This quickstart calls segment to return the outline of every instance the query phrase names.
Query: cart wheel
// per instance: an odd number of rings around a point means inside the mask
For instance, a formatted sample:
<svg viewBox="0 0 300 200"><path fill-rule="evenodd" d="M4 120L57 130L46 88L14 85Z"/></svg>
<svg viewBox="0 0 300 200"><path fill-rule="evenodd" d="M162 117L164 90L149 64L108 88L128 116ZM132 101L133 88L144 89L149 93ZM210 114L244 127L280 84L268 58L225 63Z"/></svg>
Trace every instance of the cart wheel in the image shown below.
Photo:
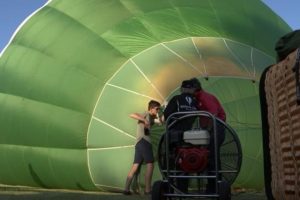
<svg viewBox="0 0 300 200"><path fill-rule="evenodd" d="M218 183L219 198L217 199L222 200L231 200L231 189L230 184L226 181L223 180L223 181L218 182Z"/></svg>
<svg viewBox="0 0 300 200"><path fill-rule="evenodd" d="M155 182L154 183L152 189L152 198L150 199L155 200L165 200L167 199L165 195L164 197L164 193L165 193L167 189L167 184L160 180Z"/></svg>

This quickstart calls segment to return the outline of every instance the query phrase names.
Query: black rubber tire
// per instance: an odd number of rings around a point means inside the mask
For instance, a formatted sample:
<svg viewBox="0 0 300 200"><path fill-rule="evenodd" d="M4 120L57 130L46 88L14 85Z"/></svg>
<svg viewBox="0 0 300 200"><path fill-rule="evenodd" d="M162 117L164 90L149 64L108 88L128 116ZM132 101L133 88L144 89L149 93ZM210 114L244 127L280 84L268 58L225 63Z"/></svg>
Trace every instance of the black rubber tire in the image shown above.
<svg viewBox="0 0 300 200"><path fill-rule="evenodd" d="M219 198L217 199L222 200L231 200L231 188L230 184L226 181L223 180L223 181L218 182L218 186Z"/></svg>
<svg viewBox="0 0 300 200"><path fill-rule="evenodd" d="M167 200L167 197L163 195L166 191L167 187L166 188L166 183L164 183L164 182L160 180L155 182L154 183L152 187L152 192L151 199L154 200Z"/></svg>

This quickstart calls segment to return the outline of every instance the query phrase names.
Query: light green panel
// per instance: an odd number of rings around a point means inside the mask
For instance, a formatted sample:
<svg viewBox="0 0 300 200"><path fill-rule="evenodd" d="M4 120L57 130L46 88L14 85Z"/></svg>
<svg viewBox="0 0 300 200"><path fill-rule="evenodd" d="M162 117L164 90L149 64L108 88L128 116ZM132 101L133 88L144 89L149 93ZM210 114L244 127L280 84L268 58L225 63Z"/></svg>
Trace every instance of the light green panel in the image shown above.
<svg viewBox="0 0 300 200"><path fill-rule="evenodd" d="M254 25L254 24L250 23L252 22L252 15L247 15L247 12L243 12L246 5L246 1L245 0L237 1L232 0L219 2L221 1L212 0L211 3L213 9L217 10L217 12L215 12L216 18L220 19L219 20L219 23L222 28L222 30L223 34L227 36L226 38L232 39L231 38L241 37L241 41L248 41L252 42L254 39L252 36L251 32L245 32L243 28L242 27L241 29L239 25L242 20L244 29L252 29ZM223 8L226 7L226 9ZM231 5L233 6L228 6Z"/></svg>
<svg viewBox="0 0 300 200"><path fill-rule="evenodd" d="M80 147L84 147L86 142L86 135L84 131L87 125L89 119L87 115L74 111L54 106L40 102L30 100L15 96L0 94L0 102L4 105L0 107L0 122L2 133L0 136L3 143L9 144L28 145L50 147L63 147L67 148Z"/></svg>
<svg viewBox="0 0 300 200"><path fill-rule="evenodd" d="M258 160L261 160L263 156L262 157L263 152L262 145L262 135L258 133L257 129L248 128L250 129L246 131L245 130L246 135L244 143L244 148L247 153L247 156Z"/></svg>
<svg viewBox="0 0 300 200"><path fill-rule="evenodd" d="M122 53L122 54L127 56L130 57L135 55L141 52L141 51L157 44L159 41L148 28L146 22L144 25L141 19L137 17L129 20L126 20L122 23L116 26L102 34L101 37L103 38ZM123 38L123 40L120 44L120 38ZM132 30L136 30L135 31L129 34Z"/></svg>
<svg viewBox="0 0 300 200"><path fill-rule="evenodd" d="M154 88L151 85L143 75L139 68L130 61L123 66L122 67L120 71L114 76L112 80L109 81L109 84L114 85L112 86L120 87L126 90L130 90L132 92L147 96L156 99L158 95Z"/></svg>
<svg viewBox="0 0 300 200"><path fill-rule="evenodd" d="M52 58L45 55L39 52L29 48L11 45L7 52L12 54L9 58L4 55L1 59L0 66L5 66L0 74L0 78L3 84L0 85L1 91L4 92L8 92L14 95L27 97L33 100L37 100L53 104L60 106L68 106L64 100L64 99L58 97L57 85L63 77L63 73L69 66L61 64L57 62ZM25 63L27 61L33 64L25 67L20 63ZM53 77L50 79L45 79L45 75L42 74L47 74L48 77ZM42 58L42 61L41 61L37 58ZM10 84L10 88L6 87ZM17 87L21 85L24 87ZM34 75L31 73L34 71Z"/></svg>
<svg viewBox="0 0 300 200"><path fill-rule="evenodd" d="M136 140L135 135L130 137L125 133L120 130L117 130L111 127L109 126L111 125L105 124L100 122L95 119L93 119L89 129L88 146L89 144L88 148L99 148L114 147L125 146L129 144L135 144ZM133 130L136 126L136 124L132 123L127 123L133 126L129 129Z"/></svg>
<svg viewBox="0 0 300 200"><path fill-rule="evenodd" d="M173 2L172 7L165 2L161 2L157 5L161 8L161 11L154 12L152 11L154 4L148 7L147 3L130 2L128 7L136 9L138 3L138 9L142 9L141 11L137 11L137 13L144 13L144 18L143 23L147 25L155 35L155 37L165 37L164 40L172 40L176 38L178 34L183 34L189 26L188 32L197 35L204 34L200 36L206 36L212 34L216 36L224 35L228 38L240 38L243 43L251 44L254 43L264 50L268 49L267 48L259 44L264 43L263 39L258 36L262 33L255 33L245 30L253 30L255 25L256 28L258 23L252 23L256 19L252 14L258 9L263 10L263 14L259 13L263 18L267 18L272 23L276 24L280 23L280 28L285 29L289 27L285 24L280 22L279 18L270 18L273 14L270 9L266 9L262 3L254 2L250 6L248 1L238 1L233 0L224 2L216 1L200 1L202 2L191 1L184 3L176 1ZM184 28L175 33L165 34L173 30L178 24L176 20L172 21L168 20L168 18L177 17L178 15L182 17L179 20L180 24L185 24ZM132 35L130 29L122 29L122 35ZM259 30L263 30L265 25L265 21L259 23ZM272 35L267 38L274 41L274 35ZM182 13L179 10L183 8L188 10ZM269 43L268 45L273 48L273 44ZM201 20L199 20L199 13L201 13ZM153 12L146 13L149 9ZM189 13L185 18L184 13ZM203 8L206 12L200 12ZM241 30L241 23L244 28ZM125 50L129 47L124 46ZM176 12L175 16L171 15ZM227 11L231 9L231 13ZM172 27L168 29L164 27ZM171 8L168 10L168 6ZM173 8L176 11L172 11Z"/></svg>
<svg viewBox="0 0 300 200"><path fill-rule="evenodd" d="M251 46L256 46L256 48L264 52L273 57L275 56L274 45L277 39L274 33L278 31L283 31L291 28L277 15L273 16L273 11L262 3L262 1L254 1L249 4L247 0L239 1L239 2L243 2L243 7L240 8L245 10L244 16L245 15L248 17L249 21L244 23L243 25L244 30L251 29L255 31L244 32L240 35L242 31L237 25L235 28L231 27L232 32L230 34L235 37L247 35L248 34L252 36L250 41ZM266 26L268 26L268 31L258 31L266 29ZM249 44L245 39L244 42ZM231 0L232 3L235 0ZM213 0L216 2L218 0ZM252 14L257 13L254 15Z"/></svg>
<svg viewBox="0 0 300 200"><path fill-rule="evenodd" d="M42 22L38 22L24 29L25 34L20 33L16 35L16 39L12 43L17 45L28 46L38 51L41 51L48 56L53 57L58 61L67 65L71 65L98 78L103 78L105 74L98 66L99 64L99 60L107 66L115 67L116 64L120 66L120 62L126 61L119 51L114 49L109 43L83 25L79 23L74 19L52 8L45 7L41 12L52 13L51 17L46 17L49 26L55 26L55 29L51 29L42 35L37 35L33 41L27 38L31 36L26 30L29 28L34 29ZM71 49L69 45L73 45ZM104 55L103 52L107 52ZM46 36L47 40L44 39Z"/></svg>
<svg viewBox="0 0 300 200"><path fill-rule="evenodd" d="M50 165L54 175L55 175L56 180L59 179L58 185L52 186L55 188L63 188L67 186L72 189L85 190L96 190L96 186L94 184L91 179L90 173L90 169L88 165L87 150L85 149L51 149L48 153Z"/></svg>
<svg viewBox="0 0 300 200"><path fill-rule="evenodd" d="M229 41L224 41L224 47L226 44L226 48L228 48L228 50L232 55L235 62L239 63L240 68L251 77L255 78L253 63L256 60L252 60L251 54L253 49L250 47L240 43L238 43L228 40Z"/></svg>
<svg viewBox="0 0 300 200"><path fill-rule="evenodd" d="M94 1L78 0L66 0L62 1L56 1L49 5L58 10L66 15L76 19L76 21L87 27L87 28L100 35L103 32L112 28L117 24L121 23L125 19L131 17L132 15L124 6L122 2L118 0L113 0L109 1L103 0L97 0L97 3ZM111 13L119 13L116 15L112 16ZM90 11L87 14L86 10Z"/></svg>
<svg viewBox="0 0 300 200"><path fill-rule="evenodd" d="M205 64L202 58L201 51L200 53L196 46L193 42L193 38L187 38L185 39L172 41L167 43L164 43L164 45L176 54L186 61L186 65L195 69L195 74L201 74L203 77L206 73L205 68Z"/></svg>
<svg viewBox="0 0 300 200"><path fill-rule="evenodd" d="M198 1L198 5L192 5L188 7L180 7L176 8L185 22L185 25L193 37L194 36L202 36L204 37L208 35L215 37L219 37L220 36L221 26L219 23L219 18L218 20L215 16L215 12L211 9L211 5L206 0L206 4L199 5L200 2ZM201 19L203 20L199 20L199 15L196 13L201 12Z"/></svg>
<svg viewBox="0 0 300 200"><path fill-rule="evenodd" d="M22 148L21 145L18 149L18 152L21 153L24 164L26 163L26 171L23 171L24 174L28 174L31 176L30 179L33 183L34 185L38 187L51 188L51 186L58 186L60 181L62 177L56 177L56 174L54 174L51 164L51 160L49 160L49 154L50 150L47 148L39 148L38 152L36 148Z"/></svg>
<svg viewBox="0 0 300 200"><path fill-rule="evenodd" d="M107 123L114 127L115 127L135 137L136 133L136 128L133 126L136 125L136 120L130 119L129 115L136 112L141 113L147 110L147 105L150 99L139 95L115 88L116 87L107 86L106 91L102 94L101 99L98 103L98 105L113 105L111 106L98 106L95 111L94 116ZM123 103L126 102L126 104Z"/></svg>
<svg viewBox="0 0 300 200"><path fill-rule="evenodd" d="M240 172L235 182L236 187L240 187L246 184L249 185L249 188L262 188L264 187L263 163L262 159L250 158L246 155L242 155L244 156L242 164L242 168L247 169L247 170L240 171Z"/></svg>
<svg viewBox="0 0 300 200"><path fill-rule="evenodd" d="M94 190L95 188L89 178L87 164L83 164L86 159L86 150L60 149L38 148L10 145L1 145L1 159L3 159L7 162L0 162L1 172L1 182L5 184L14 184L17 180L19 184L30 185L37 187L58 188L69 184L69 188L77 189ZM78 174L85 174L85 176L78 176ZM16 163L20 163L17 166ZM80 186L81 184L85 187Z"/></svg>
<svg viewBox="0 0 300 200"><path fill-rule="evenodd" d="M235 50L231 51L225 44L226 40L219 38L194 38L194 42L198 49L201 54L201 58L203 59L209 74L221 76L221 75L226 76L243 76L248 77L249 75L242 67L236 58L234 54Z"/></svg>
<svg viewBox="0 0 300 200"><path fill-rule="evenodd" d="M249 98L237 100L233 102L224 104L224 107L228 108L228 120L233 119L231 120L236 121L239 123L253 124L260 125L261 123L259 112L253 112L253 110L259 110L259 101L258 96L254 96Z"/></svg>
<svg viewBox="0 0 300 200"><path fill-rule="evenodd" d="M163 46L164 45L160 45L150 49L142 53L132 59L136 64L143 72L147 77L161 93L164 97L172 90L180 84L181 80L186 79L193 76L199 75L199 72L192 67L179 56L175 54L171 51ZM166 80L169 82L166 85Z"/></svg>
<svg viewBox="0 0 300 200"><path fill-rule="evenodd" d="M1 168L0 172L1 178L1 183L12 184L12 185L17 182L18 182L25 185L31 183L29 184L34 184L33 180L31 179L31 175L28 173L24 173L27 171L28 167L26 163L24 162L23 151L20 151L20 147L19 149L18 146L12 145L3 145L3 143L0 147L0 158L2 162L0 162L0 166ZM18 163L18 165L15 164Z"/></svg>
<svg viewBox="0 0 300 200"><path fill-rule="evenodd" d="M258 96L258 87L257 83L254 83L250 80L246 79L230 78L224 77L220 78L210 77L209 78L208 80L202 79L201 82L202 86L208 91L211 92L221 99L222 103L226 106L227 103L230 103L238 100L255 96Z"/></svg>
<svg viewBox="0 0 300 200"><path fill-rule="evenodd" d="M134 150L134 146L130 146L132 147L115 148L99 150L88 150L89 162L89 166L91 170L93 179L96 184L101 187L104 186L110 186L112 190L117 188L122 190L128 173L132 165L133 161Z"/></svg>
<svg viewBox="0 0 300 200"><path fill-rule="evenodd" d="M192 33L197 32L197 36L198 34L211 32L207 31L203 31L204 27L213 27L212 29L216 29L215 27L220 25L213 22L219 23L218 22L213 14L213 10L211 6L209 1L202 1L201 6L193 1L183 5L177 1L173 1L170 9L162 9L155 12L150 12L145 15L144 20L150 24L151 22L151 30L154 32L155 36L160 38L160 40L168 41L173 40L177 38L184 38L188 34ZM201 23L203 28L199 29L197 25L195 27L196 31L192 29L195 24L189 25L189 20L191 19L193 24L195 19L197 19L195 15L193 15L196 12L201 12L201 18L204 20L198 20L197 24ZM181 9L186 9L186 12L180 13ZM194 8L198 8L191 11L189 8ZM205 13L200 11L205 10ZM178 3L180 6L176 7ZM186 14L189 12L193 14ZM202 23L198 21L203 21Z"/></svg>
<svg viewBox="0 0 300 200"><path fill-rule="evenodd" d="M165 9L172 7L172 5L170 1L166 1L156 0L149 1L131 0L122 0L123 5L132 13L133 13L138 16L140 15L144 15L144 14L153 12L153 11Z"/></svg>
<svg viewBox="0 0 300 200"><path fill-rule="evenodd" d="M276 62L275 58L273 57L271 57L261 52L259 52L256 50L255 49L252 53L253 60L255 60L254 64L255 68L255 73L258 74L262 74L266 66L269 66Z"/></svg>
<svg viewBox="0 0 300 200"><path fill-rule="evenodd" d="M170 9L159 10L153 11L144 15L141 20L145 24L151 24L151 26L148 25L155 37L159 39L159 41L169 41L178 38L184 38L188 32L186 28L185 23L179 14L177 10L173 8L168 8ZM168 34L163 34L161 33L165 33L168 32Z"/></svg>
<svg viewBox="0 0 300 200"><path fill-rule="evenodd" d="M17 46L12 46L10 50L13 54L7 62L0 64L5 67L0 75L1 81L2 83L0 89L4 92L18 96L20 96L39 101L73 109L80 111L87 112L91 110L91 107L85 103L92 98L97 99L95 93L98 89L100 83L98 79L90 74L86 73L71 66L65 65L55 61L54 59L31 49L25 48L20 48ZM85 95L78 96L78 91L85 91ZM25 65L21 63L31 62L33 65ZM43 58L42 63L36 58ZM63 99L58 97L62 95L66 95ZM68 89L70 85L75 86ZM8 89L7 86L11 86Z"/></svg>

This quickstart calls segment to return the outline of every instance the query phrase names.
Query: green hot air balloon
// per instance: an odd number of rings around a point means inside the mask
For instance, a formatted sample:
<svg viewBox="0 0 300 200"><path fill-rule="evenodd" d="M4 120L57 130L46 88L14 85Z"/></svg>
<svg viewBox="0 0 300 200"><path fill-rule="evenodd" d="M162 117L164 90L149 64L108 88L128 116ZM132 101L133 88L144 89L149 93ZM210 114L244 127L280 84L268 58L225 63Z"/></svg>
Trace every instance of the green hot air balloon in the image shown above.
<svg viewBox="0 0 300 200"><path fill-rule="evenodd" d="M136 122L127 116L131 113L145 110L149 99L155 99L161 102L168 101L172 95L176 93L182 80L197 77L202 83L205 89L216 94L224 106L228 116L228 122L237 132L242 143L243 153L242 169L235 183L238 186L261 189L263 185L261 130L258 91L258 80L264 68L275 62L274 43L281 36L290 31L289 26L259 0L150 0L52 0L28 20L18 32L0 59L0 182L6 184L35 186L49 188L64 188L88 190L118 190L123 188L125 179L132 162L135 142ZM153 138L155 145L164 128L155 127ZM156 167L154 179L159 179L160 175Z"/></svg>

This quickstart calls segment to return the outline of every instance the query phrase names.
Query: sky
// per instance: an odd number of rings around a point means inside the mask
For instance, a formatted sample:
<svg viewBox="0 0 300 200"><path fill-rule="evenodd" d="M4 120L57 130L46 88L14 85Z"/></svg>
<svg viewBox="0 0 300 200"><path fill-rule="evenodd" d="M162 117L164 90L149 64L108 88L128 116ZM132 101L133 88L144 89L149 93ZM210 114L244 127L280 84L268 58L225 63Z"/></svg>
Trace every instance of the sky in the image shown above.
<svg viewBox="0 0 300 200"><path fill-rule="evenodd" d="M39 8L45 4L49 0L0 0L0 53L8 43L19 25L30 15ZM300 29L300 18L298 13L299 13L300 4L300 0L261 0L266 4L276 13L286 21L290 25L293 30Z"/></svg>

